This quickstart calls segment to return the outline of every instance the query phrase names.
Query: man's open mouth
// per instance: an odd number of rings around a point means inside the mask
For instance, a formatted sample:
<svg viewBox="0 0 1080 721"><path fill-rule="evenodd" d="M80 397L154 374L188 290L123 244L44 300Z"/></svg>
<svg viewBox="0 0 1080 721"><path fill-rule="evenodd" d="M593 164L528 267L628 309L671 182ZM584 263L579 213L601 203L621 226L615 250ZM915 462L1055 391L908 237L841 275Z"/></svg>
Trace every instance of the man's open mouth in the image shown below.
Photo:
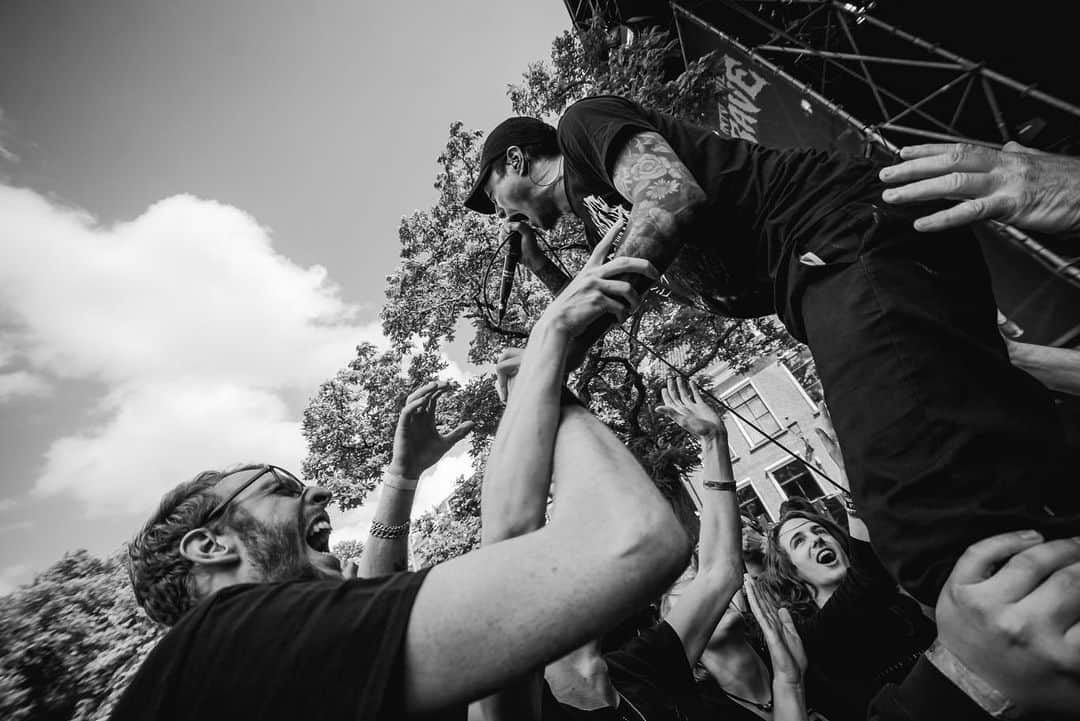
<svg viewBox="0 0 1080 721"><path fill-rule="evenodd" d="M837 557L836 553L832 549L826 548L822 548L816 555L815 559L819 564L828 565L836 561Z"/></svg>
<svg viewBox="0 0 1080 721"><path fill-rule="evenodd" d="M313 549L321 553L329 553L329 541L332 528L328 518L324 515L320 515L313 520L309 526L306 533L305 539L308 545Z"/></svg>

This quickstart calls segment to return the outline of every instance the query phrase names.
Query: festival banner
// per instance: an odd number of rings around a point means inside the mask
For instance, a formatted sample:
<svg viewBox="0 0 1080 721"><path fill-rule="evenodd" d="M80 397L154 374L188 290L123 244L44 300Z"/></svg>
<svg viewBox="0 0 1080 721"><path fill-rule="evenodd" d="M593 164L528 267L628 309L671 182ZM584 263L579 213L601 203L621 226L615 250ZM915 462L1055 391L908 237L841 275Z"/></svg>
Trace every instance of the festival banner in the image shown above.
<svg viewBox="0 0 1080 721"><path fill-rule="evenodd" d="M809 147L863 154L872 146L856 124L841 114L811 91L754 56L736 42L674 4L675 16L683 49L689 61L715 51L719 56L723 72L719 79L725 92L716 110L715 126L722 133L774 147Z"/></svg>

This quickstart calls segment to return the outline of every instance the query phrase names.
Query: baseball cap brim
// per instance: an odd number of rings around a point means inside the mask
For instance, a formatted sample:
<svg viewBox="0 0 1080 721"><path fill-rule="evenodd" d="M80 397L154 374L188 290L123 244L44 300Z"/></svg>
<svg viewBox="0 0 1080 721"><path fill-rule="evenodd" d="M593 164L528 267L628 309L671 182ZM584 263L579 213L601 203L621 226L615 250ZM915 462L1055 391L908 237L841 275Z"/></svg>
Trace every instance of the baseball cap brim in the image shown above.
<svg viewBox="0 0 1080 721"><path fill-rule="evenodd" d="M491 170L494 163L493 159L482 166L473 187L463 205L469 209L484 214L495 214L496 208L486 193L484 188Z"/></svg>

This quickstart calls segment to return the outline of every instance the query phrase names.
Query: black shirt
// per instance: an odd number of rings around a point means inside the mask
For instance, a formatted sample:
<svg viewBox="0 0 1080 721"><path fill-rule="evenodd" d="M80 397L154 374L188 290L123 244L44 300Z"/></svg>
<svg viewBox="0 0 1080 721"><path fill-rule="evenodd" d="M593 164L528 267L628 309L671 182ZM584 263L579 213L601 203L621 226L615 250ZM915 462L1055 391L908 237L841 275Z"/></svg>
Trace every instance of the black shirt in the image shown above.
<svg viewBox="0 0 1080 721"><path fill-rule="evenodd" d="M612 183L614 162L630 137L640 132L655 131L667 141L707 195L707 206L674 263L666 270L663 285L673 298L726 316L753 317L780 311L779 305L788 303L785 277L792 252L810 249L828 262L831 245L838 244L845 253L856 247L870 220L870 203L878 199L883 186L875 175L879 167L863 159L809 149L776 149L721 135L714 130L688 123L612 95L581 99L566 110L559 123L556 134L563 157L567 196L575 215L583 219L590 245L595 245L629 205Z"/></svg>
<svg viewBox="0 0 1080 721"><path fill-rule="evenodd" d="M215 593L180 619L147 657L115 708L111 721L180 720L200 721L258 719L348 721L401 718L403 677L401 651L412 606L427 570L374 579L236 585Z"/></svg>
<svg viewBox="0 0 1080 721"><path fill-rule="evenodd" d="M871 697L887 683L900 683L934 640L936 629L915 601L901 592L868 543L852 539L850 543L850 569L842 582L823 607L808 619L798 620L796 624L808 656L807 690L809 702L819 708L832 720L864 719Z"/></svg>

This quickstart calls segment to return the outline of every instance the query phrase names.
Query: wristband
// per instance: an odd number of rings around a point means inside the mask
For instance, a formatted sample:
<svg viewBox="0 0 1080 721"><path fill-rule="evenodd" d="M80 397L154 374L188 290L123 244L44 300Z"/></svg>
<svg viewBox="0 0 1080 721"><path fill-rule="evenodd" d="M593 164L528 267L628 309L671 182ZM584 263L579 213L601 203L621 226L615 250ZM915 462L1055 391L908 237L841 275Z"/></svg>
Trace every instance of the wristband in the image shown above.
<svg viewBox="0 0 1080 721"><path fill-rule="evenodd" d="M995 718L1004 719L1017 719L1021 716L1013 702L984 679L970 669L945 646L937 639L925 653L926 658L949 680L986 712Z"/></svg>
<svg viewBox="0 0 1080 721"><path fill-rule="evenodd" d="M369 532L371 536L382 539L391 540L409 536L410 522L411 521L407 520L399 524L386 524L373 519Z"/></svg>
<svg viewBox="0 0 1080 721"><path fill-rule="evenodd" d="M705 480L703 483L703 487L710 490L732 492L736 492L736 483L731 481L725 481Z"/></svg>
<svg viewBox="0 0 1080 721"><path fill-rule="evenodd" d="M415 491L418 484L419 478L410 478L397 474L387 472L384 476L383 484L392 488L402 491Z"/></svg>

